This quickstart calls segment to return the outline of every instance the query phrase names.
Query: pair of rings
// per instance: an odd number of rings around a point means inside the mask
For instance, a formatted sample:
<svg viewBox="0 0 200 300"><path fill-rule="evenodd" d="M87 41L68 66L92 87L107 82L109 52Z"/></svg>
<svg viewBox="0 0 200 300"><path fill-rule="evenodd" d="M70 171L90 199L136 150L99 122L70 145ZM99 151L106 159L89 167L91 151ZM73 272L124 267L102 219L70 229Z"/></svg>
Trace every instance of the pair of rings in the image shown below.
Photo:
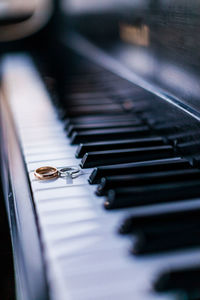
<svg viewBox="0 0 200 300"><path fill-rule="evenodd" d="M80 172L80 169L78 168L66 167L58 169L54 167L49 166L45 166L43 167L37 168L34 172L34 174L37 179L43 180L47 180L56 178L61 177L71 176L71 178L75 178Z"/></svg>

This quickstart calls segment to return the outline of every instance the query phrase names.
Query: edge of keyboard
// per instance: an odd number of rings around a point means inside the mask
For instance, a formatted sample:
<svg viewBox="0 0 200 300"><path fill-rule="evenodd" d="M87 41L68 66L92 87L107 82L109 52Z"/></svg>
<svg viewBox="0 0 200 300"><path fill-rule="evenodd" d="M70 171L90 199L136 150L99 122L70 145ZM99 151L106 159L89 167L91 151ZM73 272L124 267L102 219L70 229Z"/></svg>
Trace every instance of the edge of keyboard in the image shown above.
<svg viewBox="0 0 200 300"><path fill-rule="evenodd" d="M0 103L0 133L3 147L1 149L1 172L4 189L4 194L9 224L13 250L16 287L16 291L19 299L28 299L32 300L34 299L43 300L48 299L48 291L44 265L44 260L42 254L42 247L38 232L38 226L36 219L35 209L33 204L31 192L23 157L14 125L14 119L7 99L4 93L0 93L1 102Z"/></svg>

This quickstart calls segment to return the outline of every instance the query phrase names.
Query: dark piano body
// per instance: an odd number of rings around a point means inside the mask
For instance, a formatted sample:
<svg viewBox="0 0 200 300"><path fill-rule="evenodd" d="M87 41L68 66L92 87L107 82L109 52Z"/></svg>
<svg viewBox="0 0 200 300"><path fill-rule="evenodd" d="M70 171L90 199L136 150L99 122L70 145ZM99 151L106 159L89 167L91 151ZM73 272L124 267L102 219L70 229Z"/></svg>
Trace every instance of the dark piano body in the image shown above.
<svg viewBox="0 0 200 300"><path fill-rule="evenodd" d="M127 239L134 240L131 250L133 256L146 256L149 260L151 256L189 250L200 251L200 219L200 182L200 42L199 37L200 15L200 2L193 0L134 0L95 4L82 3L82 9L77 9L72 1L58 8L47 26L37 33L18 42L2 43L1 68L0 113L1 149L1 174L13 248L17 293L18 299L27 300L54 299L51 292L51 283L47 277L48 270L37 212L33 199L33 194L16 127L4 86L4 60L22 52L33 60L34 67L38 70L51 98L56 111L65 126L66 137L73 145L77 145L76 157L81 158L82 169L92 168L89 177L90 184L96 184L96 195L106 197L101 209L108 214L117 211L123 211L121 221L118 225L118 231L122 234L127 234ZM163 268L153 281L150 289L155 290L156 299L170 292L173 299L200 299L200 262L196 258L182 266ZM149 215L147 210L134 215L134 207L152 206L160 204L160 212L151 210ZM164 208L166 203L171 203L171 208L166 212ZM109 299L116 299L112 290ZM133 292L132 299L139 299ZM97 299L95 295L87 299Z"/></svg>

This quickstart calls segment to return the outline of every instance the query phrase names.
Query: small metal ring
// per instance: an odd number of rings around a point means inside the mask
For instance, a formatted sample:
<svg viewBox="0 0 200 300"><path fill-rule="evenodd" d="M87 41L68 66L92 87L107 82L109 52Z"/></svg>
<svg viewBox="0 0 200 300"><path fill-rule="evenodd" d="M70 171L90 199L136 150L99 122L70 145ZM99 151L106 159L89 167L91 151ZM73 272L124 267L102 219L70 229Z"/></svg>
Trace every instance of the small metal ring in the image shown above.
<svg viewBox="0 0 200 300"><path fill-rule="evenodd" d="M51 179L56 178L59 176L59 173L57 168L49 166L45 166L43 167L37 168L34 172L35 177L41 180L47 180Z"/></svg>

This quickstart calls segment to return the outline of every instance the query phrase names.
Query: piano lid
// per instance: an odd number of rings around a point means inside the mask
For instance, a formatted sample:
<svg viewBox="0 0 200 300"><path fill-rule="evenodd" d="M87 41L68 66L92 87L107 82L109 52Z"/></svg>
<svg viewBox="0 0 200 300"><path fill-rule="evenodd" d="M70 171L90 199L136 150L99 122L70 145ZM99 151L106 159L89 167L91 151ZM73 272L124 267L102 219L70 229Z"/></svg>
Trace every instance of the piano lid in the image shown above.
<svg viewBox="0 0 200 300"><path fill-rule="evenodd" d="M200 113L200 49L199 30L200 20L200 2L193 0L169 0L127 1L101 1L101 2L73 0L74 1L63 1L63 8L68 14L68 21L71 17L73 26L97 44L105 49L114 57L125 66L154 87L160 89L165 93L172 96L171 99L176 99L189 110L195 110L197 115Z"/></svg>

